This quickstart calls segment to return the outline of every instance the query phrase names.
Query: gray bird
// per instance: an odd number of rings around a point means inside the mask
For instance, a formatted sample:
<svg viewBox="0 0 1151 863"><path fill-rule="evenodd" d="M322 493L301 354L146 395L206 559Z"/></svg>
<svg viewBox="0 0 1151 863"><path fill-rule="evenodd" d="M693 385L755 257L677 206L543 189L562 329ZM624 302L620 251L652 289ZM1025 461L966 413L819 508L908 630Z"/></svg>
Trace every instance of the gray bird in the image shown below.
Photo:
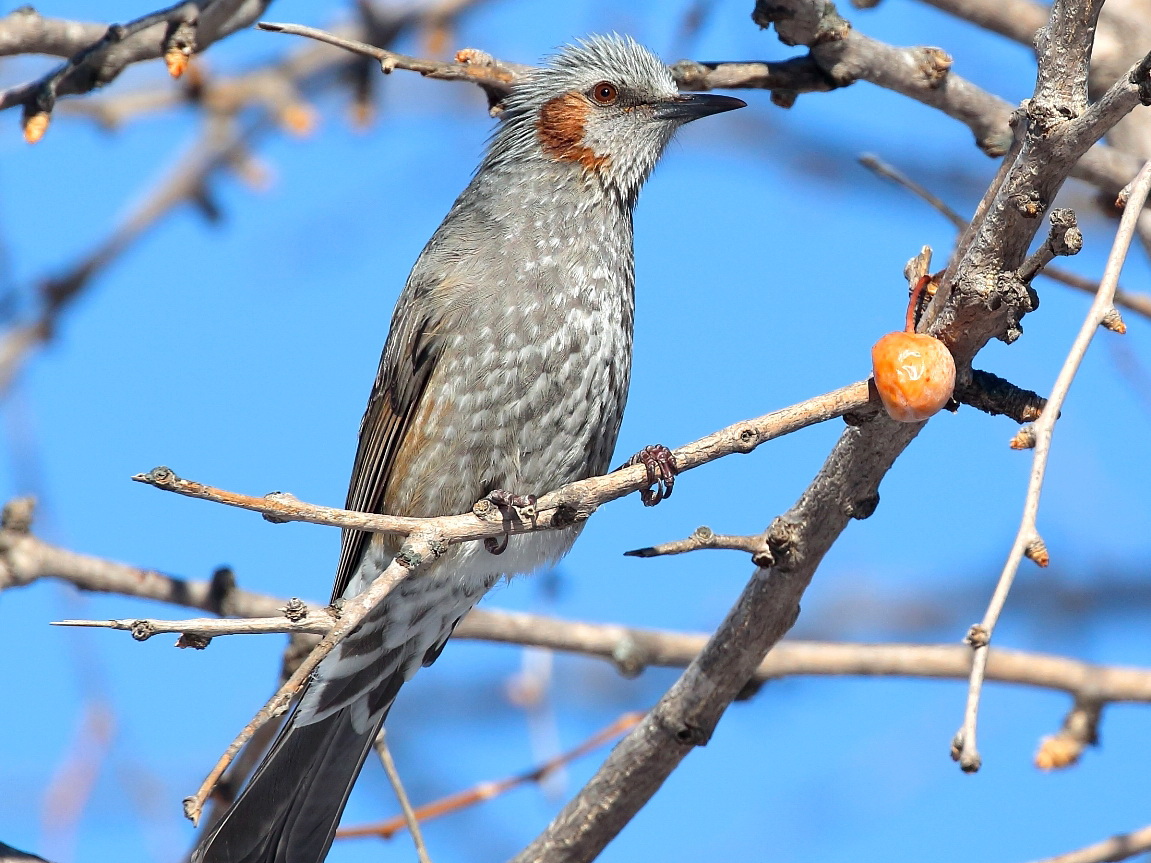
<svg viewBox="0 0 1151 863"><path fill-rule="evenodd" d="M624 410L631 368L634 270L632 212L638 193L676 129L690 120L745 106L741 99L709 94L681 95L665 65L629 37L594 37L567 48L516 84L479 169L420 255L400 296L363 420L347 500L348 509L423 517L465 512L486 495L503 504L607 471ZM572 528L511 536L503 548L474 542L455 545L435 563L404 581L323 662L268 754L239 798L192 855L194 863L317 863L325 858L351 788L400 686L436 659L456 624L499 579L553 564L569 550L580 530ZM332 600L354 596L385 570L399 548L398 538L349 530L344 533Z"/></svg>

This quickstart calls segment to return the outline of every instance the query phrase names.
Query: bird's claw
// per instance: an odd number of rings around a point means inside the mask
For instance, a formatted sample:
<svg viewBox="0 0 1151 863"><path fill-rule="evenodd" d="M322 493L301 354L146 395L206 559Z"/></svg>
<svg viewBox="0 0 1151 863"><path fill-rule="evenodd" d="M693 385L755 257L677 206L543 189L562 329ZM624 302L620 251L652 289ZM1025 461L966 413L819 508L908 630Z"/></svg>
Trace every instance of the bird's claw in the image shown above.
<svg viewBox="0 0 1151 863"><path fill-rule="evenodd" d="M672 495L676 475L680 471L674 455L665 445L653 445L645 447L629 459L623 467L641 464L647 469L647 486L639 491L644 506L654 506Z"/></svg>
<svg viewBox="0 0 1151 863"><path fill-rule="evenodd" d="M505 514L504 531L500 537L486 537L484 541L485 548L490 554L497 555L501 554L506 550L510 536L508 515L509 511L521 523L530 523L534 526L538 515L537 506L537 496L533 494L522 495L512 493L502 489L495 489L487 495L486 499L499 508Z"/></svg>

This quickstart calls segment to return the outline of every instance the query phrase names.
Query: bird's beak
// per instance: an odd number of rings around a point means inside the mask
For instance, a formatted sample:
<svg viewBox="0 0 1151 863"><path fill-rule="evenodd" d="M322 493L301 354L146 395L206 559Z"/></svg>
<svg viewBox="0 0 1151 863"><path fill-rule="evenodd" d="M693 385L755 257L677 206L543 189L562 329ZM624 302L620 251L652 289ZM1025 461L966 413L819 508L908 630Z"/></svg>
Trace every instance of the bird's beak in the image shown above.
<svg viewBox="0 0 1151 863"><path fill-rule="evenodd" d="M692 94L681 94L670 100L656 103L654 107L654 115L657 119L687 122L711 115L744 107L747 103L740 99L722 95L706 93L696 93Z"/></svg>

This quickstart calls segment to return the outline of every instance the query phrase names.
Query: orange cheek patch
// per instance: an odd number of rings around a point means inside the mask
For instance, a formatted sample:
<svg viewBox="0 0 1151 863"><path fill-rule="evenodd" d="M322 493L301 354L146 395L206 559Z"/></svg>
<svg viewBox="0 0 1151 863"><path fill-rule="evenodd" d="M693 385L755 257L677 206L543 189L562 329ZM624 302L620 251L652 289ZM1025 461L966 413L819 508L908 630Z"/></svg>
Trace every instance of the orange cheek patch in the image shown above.
<svg viewBox="0 0 1151 863"><path fill-rule="evenodd" d="M542 106L537 124L539 139L545 154L558 161L577 162L588 170L599 171L607 167L610 161L608 157L598 155L589 147L584 144L585 127L590 107L580 94L573 92L549 100Z"/></svg>

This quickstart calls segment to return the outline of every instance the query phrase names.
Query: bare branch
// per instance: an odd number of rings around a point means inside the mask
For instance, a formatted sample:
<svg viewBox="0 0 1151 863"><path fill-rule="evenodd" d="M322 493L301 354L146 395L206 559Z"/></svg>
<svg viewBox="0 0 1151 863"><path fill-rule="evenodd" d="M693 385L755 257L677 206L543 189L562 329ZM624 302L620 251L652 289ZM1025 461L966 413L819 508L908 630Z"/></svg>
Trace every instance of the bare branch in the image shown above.
<svg viewBox="0 0 1151 863"><path fill-rule="evenodd" d="M47 543L31 534L32 500L25 498L12 501L5 505L0 530L0 590L27 585L41 578L58 578L71 583L83 590L120 594L196 608L215 613L257 617L274 616L285 603L281 600L237 588L229 570L218 570L212 581L189 581L159 572L77 553Z"/></svg>
<svg viewBox="0 0 1151 863"><path fill-rule="evenodd" d="M100 628L130 632L135 640L144 641L158 634L173 633L209 640L217 636L280 633L324 635L331 631L340 615L329 608L308 612L304 616L292 619L285 616L249 618L195 618L184 620L162 620L146 618L109 620L89 620L69 619L51 622L54 626Z"/></svg>
<svg viewBox="0 0 1151 863"><path fill-rule="evenodd" d="M959 231L964 231L970 222L952 208L944 201L929 190L874 154L866 153L859 156L858 161L865 167L880 177L891 181L915 195L935 209Z"/></svg>
<svg viewBox="0 0 1151 863"><path fill-rule="evenodd" d="M1037 31L1047 24L1049 8L1031 0L923 0L928 4L975 24L982 28L1008 37L1029 46L1033 46Z"/></svg>
<svg viewBox="0 0 1151 863"><path fill-rule="evenodd" d="M1151 189L1151 162L1147 162L1134 182L1128 207L1121 221L1097 295L1059 373L1046 406L1032 428L1035 450L1022 521L984 617L980 624L973 627L968 639L974 652L967 703L963 724L953 743L953 755L966 772L975 772L981 765L976 739L976 729L982 683L987 664L988 646L996 624L1005 604L1020 563L1025 554L1036 558L1036 543L1042 541L1036 525L1039 504L1054 427L1068 392L1088 347L1104 318L1112 308L1116 284L1136 227L1136 221Z"/></svg>
<svg viewBox="0 0 1151 863"><path fill-rule="evenodd" d="M1151 53L1132 66L1127 74L1119 78L1096 103L1092 105L1078 118L1072 124L1074 131L1072 140L1081 139L1088 142L1089 146L1109 131L1138 105L1151 105Z"/></svg>
<svg viewBox="0 0 1151 863"><path fill-rule="evenodd" d="M412 837L419 863L432 863L419 824L419 817L412 807L387 743L385 728L381 727L374 741L374 746L383 768L402 810L402 822L407 828Z"/></svg>
<svg viewBox="0 0 1151 863"><path fill-rule="evenodd" d="M685 553L701 549L743 551L752 555L753 562L758 566L770 565L771 553L763 536L736 536L716 534L708 527L700 526L688 538L624 552L625 555L644 558Z"/></svg>
<svg viewBox="0 0 1151 863"><path fill-rule="evenodd" d="M1038 59L1037 83L1032 101L1040 104L1040 111L1051 111L1050 119L1054 121L1056 113L1074 117L1082 113L1088 102L1088 76L1090 59L1099 12L1103 5L1103 0L1087 0L1073 3L1059 2L1052 4L1048 22L1036 35L1035 47Z"/></svg>
<svg viewBox="0 0 1151 863"><path fill-rule="evenodd" d="M772 92L772 102L783 107L791 107L798 93L827 92L846 85L830 78L814 59L809 55L776 62L700 62L692 60L682 60L669 67L681 90L693 91L719 89L764 89Z"/></svg>
<svg viewBox="0 0 1151 863"><path fill-rule="evenodd" d="M30 6L21 6L0 19L0 57L21 54L43 54L64 57L68 57L84 49L104 36L108 28L106 24L43 17Z"/></svg>
<svg viewBox="0 0 1151 863"><path fill-rule="evenodd" d="M448 63L407 56L352 39L347 39L317 28L287 23L259 22L258 27L267 31L308 37L377 60L385 74L401 69L417 72L426 77L443 80L467 81L501 93L506 94L517 77L529 70L530 66L499 61L483 52L467 49L457 53L457 63Z"/></svg>
<svg viewBox="0 0 1151 863"><path fill-rule="evenodd" d="M859 80L866 80L936 108L968 126L975 135L977 145L988 155L999 156L1006 152L1011 140L1008 128L1011 105L951 72L952 58L939 48L923 47L899 48L870 38L841 17L833 4L824 0L758 0L752 19L763 28L774 25L781 41L789 45L806 45L810 56L829 80L842 87Z"/></svg>
<svg viewBox="0 0 1151 863"><path fill-rule="evenodd" d="M1029 283L1057 256L1072 256L1078 254L1082 247L1083 240L1074 211L1068 208L1055 208L1049 214L1051 229L1045 240L1018 270L1018 276L1024 283Z"/></svg>
<svg viewBox="0 0 1151 863"><path fill-rule="evenodd" d="M184 813L194 824L198 824L203 806L225 770L243 746L259 728L285 711L319 664L346 636L356 629L366 615L412 572L436 559L447 548L441 539L430 532L410 535L400 552L366 590L345 602L341 608L340 619L287 680L241 731L225 751L196 792L184 800Z"/></svg>
<svg viewBox="0 0 1151 863"><path fill-rule="evenodd" d="M693 661L707 643L708 635L566 620L533 614L476 608L458 625L453 638L511 644L586 655L612 662L623 675L633 678L649 667L684 667ZM754 670L750 679L759 682L793 676L881 676L962 680L970 674L970 650L962 645L878 644L782 640ZM990 654L987 680L1062 691L1082 699L1101 702L1151 703L1151 670L1099 665L1065 657L999 648ZM184 620L62 621L64 625L100 627L143 633L145 638L159 633L186 633L208 638L227 635L306 632L325 635L336 626L336 618L323 608L296 622L282 616L252 619L197 618Z"/></svg>
<svg viewBox="0 0 1151 863"><path fill-rule="evenodd" d="M1099 20L1093 48L1090 75L1090 91L1098 95L1127 75L1129 65L1145 52L1151 37L1151 29L1138 24L1147 20L1143 9L1137 5L1127 14L1113 3L1104 7ZM1151 128L1151 117L1145 112L1133 112L1107 131L1112 147L1093 146L1083 157L1072 175L1097 186L1107 195L1114 195L1125 182L1138 171L1143 159L1151 157L1148 133ZM1048 7L1028 0L923 0L931 5L1033 48L1038 44L1038 35L1047 22ZM1151 253L1151 213L1144 213L1138 230L1145 248Z"/></svg>
<svg viewBox="0 0 1151 863"><path fill-rule="evenodd" d="M1024 389L994 374L982 370L972 369L970 380L957 384L953 397L960 403L968 405L991 415L1005 415L1019 423L1029 423L1038 418L1047 401L1033 391Z"/></svg>
<svg viewBox="0 0 1151 863"><path fill-rule="evenodd" d="M38 80L0 91L0 110L19 105L25 106L26 112L50 113L58 97L87 92L110 83L130 64L161 57L171 48L168 38L172 29L181 24L194 24L196 49L201 51L237 30L247 27L263 13L270 0L187 0L124 24L107 26L99 38L72 53L66 62ZM33 10L20 9L0 21L0 33L9 54L46 47L62 49L69 39L89 34L91 26L41 18ZM22 35L33 41L30 48L21 48L18 40Z"/></svg>
<svg viewBox="0 0 1151 863"><path fill-rule="evenodd" d="M304 503L283 492L261 497L238 494L180 478L165 466L132 478L166 491L259 512L274 521L300 521L377 532L409 535L417 531L431 530L451 544L511 533L562 528L589 517L600 505L648 487L647 468L634 464L611 473L573 483L539 497L534 521L508 522L488 500L478 502L472 513L425 519L354 512ZM860 382L755 419L737 423L673 451L680 473L734 453L749 453L764 442L869 406L868 384Z"/></svg>
<svg viewBox="0 0 1151 863"><path fill-rule="evenodd" d="M859 162L878 176L891 181L915 195L938 211L962 233L970 223L945 202L925 187L908 177L892 165L872 154L865 154L859 157ZM1096 295L1098 283L1068 270L1051 266L1044 263L1039 271L1041 275L1085 293ZM1129 309L1145 317L1151 318L1151 295L1126 291L1118 287L1115 292L1116 305ZM1020 278L1026 282L1030 264L1025 263L1020 269ZM1047 255L1042 246L1033 256ZM1099 179L1099 183L1106 187L1109 181ZM1099 148L1093 148L1089 155Z"/></svg>

